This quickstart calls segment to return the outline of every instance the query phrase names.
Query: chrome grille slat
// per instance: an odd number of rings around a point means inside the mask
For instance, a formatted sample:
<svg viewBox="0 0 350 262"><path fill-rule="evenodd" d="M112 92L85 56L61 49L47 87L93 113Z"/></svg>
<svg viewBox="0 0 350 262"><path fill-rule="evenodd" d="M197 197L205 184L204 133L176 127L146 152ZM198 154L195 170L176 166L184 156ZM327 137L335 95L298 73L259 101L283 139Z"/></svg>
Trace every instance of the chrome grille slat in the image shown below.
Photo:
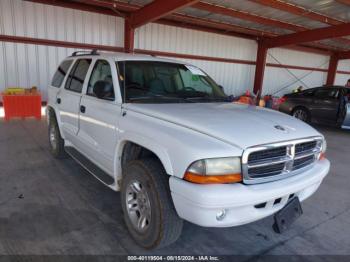
<svg viewBox="0 0 350 262"><path fill-rule="evenodd" d="M322 143L322 137L312 137L310 138L276 143L265 145L249 148L245 151L242 157L242 166L244 182L248 184L252 184L266 182L284 178L295 174L302 169L312 165L318 158L321 151Z"/></svg>
<svg viewBox="0 0 350 262"><path fill-rule="evenodd" d="M311 151L313 152L301 154L295 156L294 159L295 160L303 158L310 156L316 155L314 154L319 152L316 150Z"/></svg>
<svg viewBox="0 0 350 262"><path fill-rule="evenodd" d="M267 176L280 173L284 168L284 163L279 163L281 164L270 165L272 166L267 166L263 169L258 169L255 173L253 168L250 169L250 174L255 174L253 175L259 177L263 176Z"/></svg>
<svg viewBox="0 0 350 262"><path fill-rule="evenodd" d="M287 157L282 157L270 159L271 160L261 161L259 162L257 161L253 163L248 163L248 168L255 167L260 167L267 166L275 164L283 163L289 160L291 160L291 157L285 156Z"/></svg>

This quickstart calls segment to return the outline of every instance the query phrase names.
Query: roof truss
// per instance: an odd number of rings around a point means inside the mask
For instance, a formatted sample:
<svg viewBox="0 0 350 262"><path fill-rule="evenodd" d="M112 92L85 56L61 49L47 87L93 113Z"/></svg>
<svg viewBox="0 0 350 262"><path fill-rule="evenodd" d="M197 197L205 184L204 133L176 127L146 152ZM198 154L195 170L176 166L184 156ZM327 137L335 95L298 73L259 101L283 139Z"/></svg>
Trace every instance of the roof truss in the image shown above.
<svg viewBox="0 0 350 262"><path fill-rule="evenodd" d="M278 47L283 46L298 44L315 41L334 38L342 36L350 35L350 23L343 23L343 24L322 28L315 29L301 32L285 35L280 36L269 39L264 40L264 45L268 48Z"/></svg>
<svg viewBox="0 0 350 262"><path fill-rule="evenodd" d="M138 5L131 4L124 2L108 0L45 0L24 0L29 1L62 6L89 11L103 12L107 14L127 17L129 25L134 28L149 22L149 21L181 27L234 36L242 37L250 39L262 39L271 44L274 38L278 38L275 43L282 37L270 32L258 30L251 28L216 21L197 17L180 14L177 11L181 8L189 6L215 13L232 16L241 19L286 29L300 33L309 32L308 29L302 26L276 20L244 12L202 2L191 0L176 0L172 1L156 0L143 7ZM307 50L321 53L345 51L346 49L337 48L332 46L318 43L305 43L311 41L300 41L302 49L305 45L312 48ZM250 0L250 1L262 3L272 3L276 6L281 6L288 5L295 13L297 9L300 15L307 13L305 9L288 4L275 0ZM322 18L322 20L331 23L341 24L344 22L334 19ZM337 34L331 37L336 37L343 34ZM349 43L350 39L343 39ZM152 12L149 10L157 10Z"/></svg>
<svg viewBox="0 0 350 262"><path fill-rule="evenodd" d="M153 22L163 17L175 12L180 9L194 4L200 0L174 0L168 1L160 0L156 0L132 13L130 17L130 25L134 28L136 28L151 22Z"/></svg>

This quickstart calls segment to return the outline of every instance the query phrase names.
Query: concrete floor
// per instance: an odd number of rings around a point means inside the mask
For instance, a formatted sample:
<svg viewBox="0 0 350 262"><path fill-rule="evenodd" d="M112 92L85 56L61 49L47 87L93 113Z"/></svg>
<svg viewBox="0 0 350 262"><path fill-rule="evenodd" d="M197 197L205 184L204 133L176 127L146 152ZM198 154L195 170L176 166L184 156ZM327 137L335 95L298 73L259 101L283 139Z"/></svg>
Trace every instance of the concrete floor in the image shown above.
<svg viewBox="0 0 350 262"><path fill-rule="evenodd" d="M114 192L101 184L70 158L63 160L55 160L50 154L48 148L46 123L33 120L13 120L7 123L0 122L0 254L102 254L107 255L124 254L204 254L227 255L297 254L302 255L345 254L350 255L350 132L327 128L319 128L328 140L328 157L332 163L331 172L315 195L303 203L304 214L292 227L289 231L282 235L275 234L271 228L273 221L272 217L248 225L226 229L204 228L185 222L183 233L178 242L166 248L152 252L147 252L137 247L129 236L122 218L119 193Z"/></svg>

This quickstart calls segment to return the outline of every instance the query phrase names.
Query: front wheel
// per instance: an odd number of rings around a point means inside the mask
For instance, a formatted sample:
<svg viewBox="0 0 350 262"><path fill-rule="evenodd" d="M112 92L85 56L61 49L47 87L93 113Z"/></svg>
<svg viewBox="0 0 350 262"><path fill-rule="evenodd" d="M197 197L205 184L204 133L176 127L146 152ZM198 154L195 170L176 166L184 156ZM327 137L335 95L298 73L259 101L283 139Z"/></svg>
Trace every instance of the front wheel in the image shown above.
<svg viewBox="0 0 350 262"><path fill-rule="evenodd" d="M124 219L131 235L135 242L141 246L148 249L163 247L176 241L182 232L183 221L178 216L176 212L171 198L169 186L169 177L160 163L154 159L144 159L130 162L126 168L122 182L121 195L122 206L124 214Z"/></svg>
<svg viewBox="0 0 350 262"><path fill-rule="evenodd" d="M302 108L295 108L297 109L293 110L292 116L293 116L298 119L302 121L307 122L307 123L310 122L310 118L309 114L307 110Z"/></svg>

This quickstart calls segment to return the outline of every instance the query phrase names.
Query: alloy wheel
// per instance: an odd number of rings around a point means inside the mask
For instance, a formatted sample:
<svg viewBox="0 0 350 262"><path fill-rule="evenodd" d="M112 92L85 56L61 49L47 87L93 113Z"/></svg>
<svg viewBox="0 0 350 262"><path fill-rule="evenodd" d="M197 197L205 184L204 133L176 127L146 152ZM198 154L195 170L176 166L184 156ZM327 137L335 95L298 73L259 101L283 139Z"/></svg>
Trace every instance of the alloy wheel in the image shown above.
<svg viewBox="0 0 350 262"><path fill-rule="evenodd" d="M144 186L139 181L133 180L135 181L131 181L127 187L126 194L126 205L128 216L135 230L141 233L146 231L150 225L151 221L151 206L149 197L147 192Z"/></svg>

